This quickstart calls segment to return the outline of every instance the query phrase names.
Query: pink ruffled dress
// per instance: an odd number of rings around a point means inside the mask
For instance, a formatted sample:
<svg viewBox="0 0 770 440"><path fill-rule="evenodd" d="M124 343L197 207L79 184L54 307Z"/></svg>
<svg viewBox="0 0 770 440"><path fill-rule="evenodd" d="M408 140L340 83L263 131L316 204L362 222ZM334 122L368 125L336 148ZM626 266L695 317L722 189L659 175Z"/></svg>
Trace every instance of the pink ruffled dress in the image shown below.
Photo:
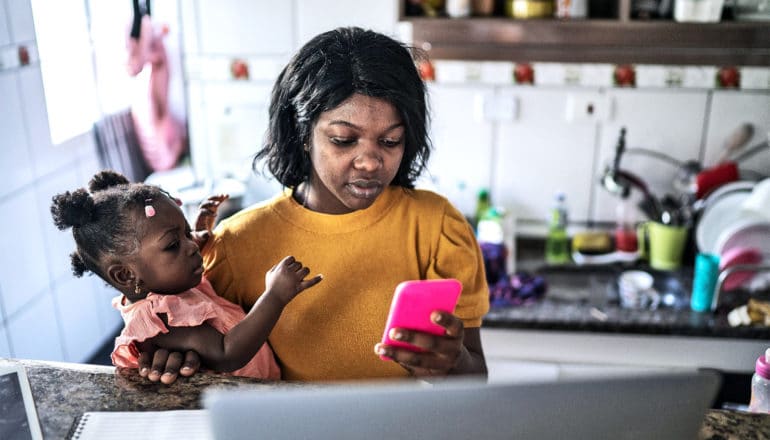
<svg viewBox="0 0 770 440"><path fill-rule="evenodd" d="M246 316L240 307L218 296L214 291L207 279L203 277L199 285L185 292L175 295L148 294L145 299L125 306L123 294L112 299L112 306L122 314L125 326L115 342L115 348L111 356L113 364L120 367L138 368L139 351L136 344L162 333L168 333L168 329L158 315L166 314L170 327L192 327L207 323L221 333L225 334ZM263 344L252 360L242 368L231 373L238 376L246 376L274 380L279 380L281 376L280 369L268 344Z"/></svg>

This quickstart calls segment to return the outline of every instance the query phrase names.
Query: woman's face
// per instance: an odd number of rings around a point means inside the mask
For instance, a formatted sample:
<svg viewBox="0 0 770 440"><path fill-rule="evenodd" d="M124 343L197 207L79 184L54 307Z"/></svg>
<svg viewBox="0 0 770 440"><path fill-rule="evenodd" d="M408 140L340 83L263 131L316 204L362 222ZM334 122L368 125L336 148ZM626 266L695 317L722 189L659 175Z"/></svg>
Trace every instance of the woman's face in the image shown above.
<svg viewBox="0 0 770 440"><path fill-rule="evenodd" d="M321 113L313 128L309 151L312 167L309 192L304 193L305 205L314 211L332 214L344 214L369 207L396 176L404 153L405 130L403 122L395 107L385 100L358 94L354 94L334 109Z"/></svg>

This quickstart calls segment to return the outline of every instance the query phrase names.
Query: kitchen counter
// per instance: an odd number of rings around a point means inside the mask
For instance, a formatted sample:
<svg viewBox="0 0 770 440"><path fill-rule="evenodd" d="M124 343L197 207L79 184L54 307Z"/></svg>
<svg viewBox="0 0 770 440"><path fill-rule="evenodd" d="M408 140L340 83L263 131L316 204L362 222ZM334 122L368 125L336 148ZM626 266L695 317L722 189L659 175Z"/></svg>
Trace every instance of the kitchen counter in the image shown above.
<svg viewBox="0 0 770 440"><path fill-rule="evenodd" d="M226 387L230 388L244 386L272 388L276 387L307 386L295 383L266 382L248 378L239 378L218 374L198 374L191 378L183 378L168 386L142 380L135 371L103 366L19 360L0 360L0 362L19 363L25 366L45 438L65 438L71 427L74 419L86 411L128 411L190 409L200 409L200 397L204 389L211 387ZM770 438L770 415L758 414L726 410L709 410L705 416L699 439L749 438Z"/></svg>
<svg viewBox="0 0 770 440"><path fill-rule="evenodd" d="M583 267L574 266L537 268L533 272L546 280L548 290L542 299L516 306L493 306L484 319L483 326L493 328L542 329L625 334L692 336L700 337L752 339L770 340L770 327L760 325L732 327L727 323L727 314L733 307L747 303L748 297L747 292L733 292L723 293L717 313L701 313L692 311L689 307L689 293L691 288L692 270L686 269L669 273L659 272L642 265L632 267L653 273L656 277L656 288L662 291L663 304L655 309L632 309L621 307L617 297L616 278L626 267L618 265L609 266Z"/></svg>

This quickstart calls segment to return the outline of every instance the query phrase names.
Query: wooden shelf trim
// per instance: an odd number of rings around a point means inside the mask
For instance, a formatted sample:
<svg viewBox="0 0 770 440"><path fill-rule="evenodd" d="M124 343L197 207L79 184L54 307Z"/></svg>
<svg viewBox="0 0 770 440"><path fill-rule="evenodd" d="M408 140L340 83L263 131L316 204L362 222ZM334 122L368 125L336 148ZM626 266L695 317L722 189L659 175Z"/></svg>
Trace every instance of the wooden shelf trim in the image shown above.
<svg viewBox="0 0 770 440"><path fill-rule="evenodd" d="M580 62L641 63L658 64L713 65L743 65L770 66L770 24L742 22L703 24L645 21L593 20L560 21L556 20L517 20L501 18L433 19L411 19L414 44L418 47L429 48L428 53L434 59Z"/></svg>

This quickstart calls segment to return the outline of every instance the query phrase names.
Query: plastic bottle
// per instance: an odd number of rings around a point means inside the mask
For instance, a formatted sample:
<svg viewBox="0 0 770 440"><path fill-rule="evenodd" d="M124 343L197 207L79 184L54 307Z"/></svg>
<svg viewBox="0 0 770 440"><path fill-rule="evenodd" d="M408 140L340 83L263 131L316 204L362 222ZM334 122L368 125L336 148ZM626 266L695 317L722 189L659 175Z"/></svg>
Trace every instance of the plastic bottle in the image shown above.
<svg viewBox="0 0 770 440"><path fill-rule="evenodd" d="M635 212L634 206L631 202L629 198L622 198L616 207L616 226L614 234L616 250L624 252L636 252L638 248L637 234L635 226L635 220L634 216Z"/></svg>
<svg viewBox="0 0 770 440"><path fill-rule="evenodd" d="M491 206L489 194L488 190L483 189L478 192L477 198L474 222L476 226L486 215Z"/></svg>
<svg viewBox="0 0 770 440"><path fill-rule="evenodd" d="M548 223L548 231L546 239L545 254L545 259L548 264L564 264L570 262L569 243L569 239L566 229L568 222L568 209L566 203L566 195L562 192L555 194L555 200Z"/></svg>
<svg viewBox="0 0 770 440"><path fill-rule="evenodd" d="M748 411L760 413L770 413L770 347L765 353L757 359L755 366L755 372L752 377L751 394L751 398Z"/></svg>

